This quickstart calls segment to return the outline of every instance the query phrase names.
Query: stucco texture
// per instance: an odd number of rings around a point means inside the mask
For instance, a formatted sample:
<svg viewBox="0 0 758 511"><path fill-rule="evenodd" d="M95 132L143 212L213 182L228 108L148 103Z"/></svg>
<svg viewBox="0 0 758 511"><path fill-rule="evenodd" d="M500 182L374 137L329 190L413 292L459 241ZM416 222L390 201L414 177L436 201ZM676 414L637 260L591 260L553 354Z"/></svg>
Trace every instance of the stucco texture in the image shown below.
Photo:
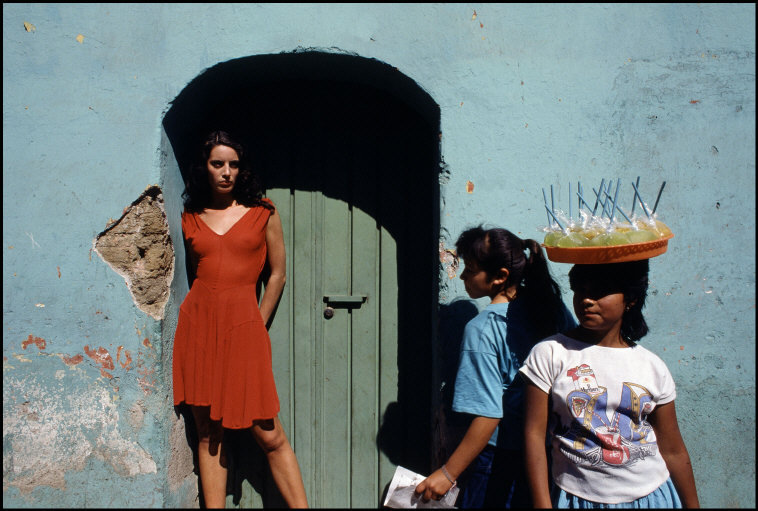
<svg viewBox="0 0 758 511"><path fill-rule="evenodd" d="M351 54L387 63L416 82L440 106L440 305L465 296L450 250L462 229L480 223L504 226L525 237L541 239L546 221L541 189L554 184L558 204L567 204L568 182L597 186L601 179L622 179L631 204L631 182L640 175L641 192L649 199L666 180L658 215L676 233L666 254L651 261L651 291L645 312L651 332L643 344L663 358L676 380L678 422L692 458L701 504L707 507L755 507L755 5L749 4L30 4L3 4L3 504L12 507L156 507L197 506L197 485L185 436L171 406L170 349L177 307L187 288L174 277L164 312L144 311L124 278L94 252L94 241L151 186L161 186L167 219L161 233L175 244L182 237L177 222L181 188L161 123L173 99L198 75L216 64L241 57L309 50ZM550 264L566 292L568 264ZM177 251L175 268L183 268L183 254Z"/></svg>

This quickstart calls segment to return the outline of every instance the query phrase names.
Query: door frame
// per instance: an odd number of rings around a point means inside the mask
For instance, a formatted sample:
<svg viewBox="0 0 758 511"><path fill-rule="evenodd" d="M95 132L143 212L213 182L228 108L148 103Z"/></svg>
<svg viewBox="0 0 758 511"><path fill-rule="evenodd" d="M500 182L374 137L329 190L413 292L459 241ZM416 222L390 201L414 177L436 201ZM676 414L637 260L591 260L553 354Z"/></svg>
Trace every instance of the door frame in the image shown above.
<svg viewBox="0 0 758 511"><path fill-rule="evenodd" d="M277 80L329 80L378 88L392 95L416 112L428 125L429 133L434 135L436 143L432 160L425 169L428 186L416 191L425 195L434 206L432 225L421 230L427 237L429 272L432 276L429 291L426 297L429 314L427 321L432 352L431 363L431 380L427 389L429 402L428 416L418 426L427 429L428 455L404 460L401 454L395 457L409 468L428 473L435 461L432 429L435 425L434 416L440 402L439 387L439 355L436 351L437 339L437 309L439 301L439 265L438 248L440 229L440 198L439 175L442 160L440 150L440 109L427 92L413 80L394 67L378 60L350 54L316 50L297 50L291 53L249 56L220 63L206 70L191 81L173 101L162 122L167 142L173 152L177 164L162 165L163 181L181 182L181 178L166 175L178 171L185 176L191 160L192 149L208 128L223 121L216 115L225 98L245 93L241 88L251 88ZM166 212L170 223L178 224L177 219L182 210L175 209ZM184 244L175 242L177 262L184 258ZM168 307L178 309L183 297L175 296ZM174 232L174 240L181 240L181 233ZM387 421L390 414L389 409L382 411ZM165 348L170 357L171 346ZM177 272L181 279L184 272ZM170 361L163 367L171 367Z"/></svg>

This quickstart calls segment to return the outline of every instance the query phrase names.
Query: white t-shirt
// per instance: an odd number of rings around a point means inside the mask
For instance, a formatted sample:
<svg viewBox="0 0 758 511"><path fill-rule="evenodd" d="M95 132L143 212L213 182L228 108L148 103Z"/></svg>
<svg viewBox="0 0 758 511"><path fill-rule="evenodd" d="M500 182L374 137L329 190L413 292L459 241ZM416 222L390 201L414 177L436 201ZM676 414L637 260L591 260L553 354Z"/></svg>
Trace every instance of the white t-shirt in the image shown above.
<svg viewBox="0 0 758 511"><path fill-rule="evenodd" d="M649 494L666 481L669 475L665 462L659 452L652 426L646 420L648 414L658 405L673 401L676 395L674 381L666 365L657 355L638 345L628 348L610 348L587 344L558 333L535 345L519 371L550 397L551 409L549 430L551 434L553 479L565 491L587 500L611 504L629 502Z"/></svg>

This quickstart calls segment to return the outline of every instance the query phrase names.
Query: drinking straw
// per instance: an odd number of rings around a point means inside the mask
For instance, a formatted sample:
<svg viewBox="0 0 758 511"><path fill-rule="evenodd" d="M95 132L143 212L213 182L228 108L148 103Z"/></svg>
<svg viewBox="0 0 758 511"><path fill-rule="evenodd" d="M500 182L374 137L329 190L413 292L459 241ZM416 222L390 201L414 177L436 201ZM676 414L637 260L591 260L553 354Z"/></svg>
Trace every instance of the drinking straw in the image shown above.
<svg viewBox="0 0 758 511"><path fill-rule="evenodd" d="M552 216L552 217L558 225L561 230L565 232L565 230L561 223L559 221L554 214L546 204L545 207L549 215Z"/></svg>
<svg viewBox="0 0 758 511"><path fill-rule="evenodd" d="M611 213L610 215L611 205L612 200L610 194L612 186L612 180L609 179L606 188L603 192L605 197L604 200L604 206L605 206L604 210L609 219L611 219Z"/></svg>
<svg viewBox="0 0 758 511"><path fill-rule="evenodd" d="M634 225L630 219L624 212L621 208L620 206L616 206L616 208L631 225L634 226Z"/></svg>
<svg viewBox="0 0 758 511"><path fill-rule="evenodd" d="M601 193L602 192L603 193L607 195L607 190L606 192L605 188L601 188L601 192L598 191L593 188L593 192L596 194L596 198L597 198L596 204L598 203L602 206L603 210L599 216L603 217L602 216L603 214L607 214L606 208L605 201L600 200ZM593 209L593 217L595 213Z"/></svg>
<svg viewBox="0 0 758 511"><path fill-rule="evenodd" d="M666 183L664 180L659 191L654 207L652 211L652 214L655 214L661 194Z"/></svg>
<svg viewBox="0 0 758 511"><path fill-rule="evenodd" d="M616 204L620 188L621 183L621 179L619 178L617 182L617 185L613 201L613 207L611 211L610 221L612 225L615 217Z"/></svg>
<svg viewBox="0 0 758 511"><path fill-rule="evenodd" d="M596 201L594 206L592 210L592 214L594 217L599 201L599 195L597 191L593 188L593 192L595 192L596 196ZM605 182L604 177L601 181L600 187L598 187L602 190L603 190L604 182Z"/></svg>
<svg viewBox="0 0 758 511"><path fill-rule="evenodd" d="M579 207L579 218L583 217L582 216L582 201L584 201L584 199L582 199L582 182L577 180L576 185L576 192L580 199L577 203ZM585 204L587 204L586 201Z"/></svg>
<svg viewBox="0 0 758 511"><path fill-rule="evenodd" d="M580 209L582 203L588 207L588 211L592 207L586 202L581 193L582 192L577 192L577 195L579 199Z"/></svg>
<svg viewBox="0 0 758 511"><path fill-rule="evenodd" d="M643 209L643 210L648 218L650 218L650 215L638 190L637 186L634 183L632 184L634 188L636 193L636 197L638 198Z"/></svg>
<svg viewBox="0 0 758 511"><path fill-rule="evenodd" d="M547 204L546 193L544 187L542 189L544 203L546 208L547 208ZM550 227L552 227L552 220L551 222L549 211L548 212L547 217L547 221Z"/></svg>
<svg viewBox="0 0 758 511"><path fill-rule="evenodd" d="M634 215L635 205L636 207L637 192L635 187L635 192L634 194L632 207L631 214ZM637 176L636 183L636 187L638 187L639 186L640 176Z"/></svg>
<svg viewBox="0 0 758 511"><path fill-rule="evenodd" d="M620 206L616 205L616 208L624 217L630 224L634 225L630 219L621 208ZM610 196L607 195L607 199L610 199Z"/></svg>

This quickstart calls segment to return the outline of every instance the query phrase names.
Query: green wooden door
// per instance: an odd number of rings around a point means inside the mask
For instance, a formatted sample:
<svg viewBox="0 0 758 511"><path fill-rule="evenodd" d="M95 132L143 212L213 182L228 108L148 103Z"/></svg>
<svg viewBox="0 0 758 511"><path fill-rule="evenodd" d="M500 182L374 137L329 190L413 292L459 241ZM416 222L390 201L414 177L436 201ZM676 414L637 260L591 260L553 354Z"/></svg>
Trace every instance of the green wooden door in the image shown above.
<svg viewBox="0 0 758 511"><path fill-rule="evenodd" d="M397 396L397 303L396 246L392 235L381 225L378 175L357 167L355 142L342 137L287 157L291 160L278 163L290 172L291 187L273 189L268 192L282 218L287 254L287 282L270 331L274 369L281 406L280 418L298 459L311 507L377 507L385 485L390 481L395 467L379 450L376 439L382 412ZM240 507L260 507L264 500L244 484ZM311 164L301 160L306 153L312 158ZM315 190L318 181L324 190Z"/></svg>
<svg viewBox="0 0 758 511"><path fill-rule="evenodd" d="M429 470L433 310L436 305L438 214L438 135L412 111L392 97L372 89L322 84L292 90L280 85L255 97L275 97L254 112L270 121L252 135L257 166L282 219L287 255L287 282L270 331L275 378L281 405L280 419L297 455L311 507L377 507L398 463L421 472ZM282 503L269 477L257 484L254 472L266 462L251 448L243 468L231 466L232 492L226 504L247 507L275 506ZM323 311L331 306L334 315L327 319Z"/></svg>
<svg viewBox="0 0 758 511"><path fill-rule="evenodd" d="M376 507L384 486L391 478L394 467L379 451L376 440L381 412L396 398L397 378L397 287L395 241L377 219L379 197L376 176L366 175L353 158L354 148L346 139L331 142L341 146L321 148L322 157L308 167L308 176L293 176L303 189L272 189L269 194L282 216L288 255L288 281L271 332L275 372L282 408L280 416L297 455L311 505L319 507ZM310 191L303 181L313 177L329 181L328 191L332 196L349 197L361 196L362 209L343 199L328 196L322 191ZM304 167L296 164L290 167L301 173Z"/></svg>

